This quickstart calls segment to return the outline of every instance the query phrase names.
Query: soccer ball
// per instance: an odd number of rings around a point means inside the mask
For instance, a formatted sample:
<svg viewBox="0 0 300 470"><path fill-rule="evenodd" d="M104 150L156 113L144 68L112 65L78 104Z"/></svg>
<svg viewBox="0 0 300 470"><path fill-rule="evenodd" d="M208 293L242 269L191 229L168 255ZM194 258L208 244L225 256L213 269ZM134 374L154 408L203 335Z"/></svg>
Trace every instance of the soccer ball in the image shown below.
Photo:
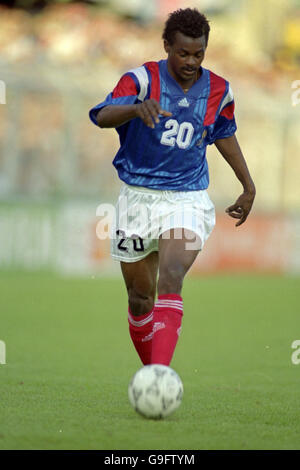
<svg viewBox="0 0 300 470"><path fill-rule="evenodd" d="M179 376L174 370L167 366L159 364L152 364L143 367L137 371L130 382L128 389L128 394L129 400L134 409L143 416L148 418L159 419L163 418L169 415L177 409L181 403L183 394L183 385Z"/></svg>

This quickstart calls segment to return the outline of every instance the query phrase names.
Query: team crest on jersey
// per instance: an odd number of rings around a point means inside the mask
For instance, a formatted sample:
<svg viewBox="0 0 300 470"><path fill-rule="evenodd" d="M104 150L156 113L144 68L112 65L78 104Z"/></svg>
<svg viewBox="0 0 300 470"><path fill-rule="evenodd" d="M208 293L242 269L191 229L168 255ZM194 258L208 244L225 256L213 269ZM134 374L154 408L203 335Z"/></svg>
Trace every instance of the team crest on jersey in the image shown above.
<svg viewBox="0 0 300 470"><path fill-rule="evenodd" d="M200 139L196 142L196 146L201 146L202 143L207 134L207 130L205 129L202 134L201 139Z"/></svg>
<svg viewBox="0 0 300 470"><path fill-rule="evenodd" d="M186 98L182 98L178 103L178 106L185 107L189 107L190 105L187 99Z"/></svg>

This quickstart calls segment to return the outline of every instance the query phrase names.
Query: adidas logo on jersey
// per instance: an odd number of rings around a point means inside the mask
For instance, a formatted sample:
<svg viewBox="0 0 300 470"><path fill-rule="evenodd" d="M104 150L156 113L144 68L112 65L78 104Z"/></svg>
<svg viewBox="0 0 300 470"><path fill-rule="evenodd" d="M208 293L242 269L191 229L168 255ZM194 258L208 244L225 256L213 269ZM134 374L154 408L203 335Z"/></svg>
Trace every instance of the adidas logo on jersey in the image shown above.
<svg viewBox="0 0 300 470"><path fill-rule="evenodd" d="M186 98L182 98L184 99L181 99L178 103L179 106L184 107L189 107L190 104L189 103Z"/></svg>

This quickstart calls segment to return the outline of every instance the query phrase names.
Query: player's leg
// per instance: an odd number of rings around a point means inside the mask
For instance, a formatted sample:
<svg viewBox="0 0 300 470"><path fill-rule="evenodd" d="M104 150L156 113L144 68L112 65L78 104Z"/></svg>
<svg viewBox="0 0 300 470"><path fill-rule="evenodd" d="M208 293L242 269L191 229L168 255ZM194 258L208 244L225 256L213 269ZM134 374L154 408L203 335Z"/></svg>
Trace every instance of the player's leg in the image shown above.
<svg viewBox="0 0 300 470"><path fill-rule="evenodd" d="M154 251L140 261L130 263L128 262L121 262L121 269L126 286L128 295L129 308L134 316L140 316L150 311L153 307L155 298L158 268L158 252Z"/></svg>
<svg viewBox="0 0 300 470"><path fill-rule="evenodd" d="M143 363L150 363L151 355L151 344L153 308L156 291L156 283L158 268L158 240L149 236L149 217L150 207L153 202L152 194L145 190L123 185L116 206L116 212L112 229L111 254L114 259L120 261L121 269L125 282L128 294L128 309L129 331L135 347Z"/></svg>
<svg viewBox="0 0 300 470"><path fill-rule="evenodd" d="M153 310L155 299L158 268L158 252L152 252L146 257L139 261L131 263L121 262L121 268L128 294L128 312L129 330L131 338L140 358L144 365L151 363L152 338L153 318Z"/></svg>
<svg viewBox="0 0 300 470"><path fill-rule="evenodd" d="M172 293L180 295L181 294L183 279L195 260L201 248L201 241L199 236L187 229L176 228L166 232L159 238L159 276L157 289L159 295L172 294Z"/></svg>
<svg viewBox="0 0 300 470"><path fill-rule="evenodd" d="M160 237L159 244L159 266L158 297L153 314L153 331L152 346L151 363L158 363L169 365L171 361L177 342L180 332L183 313L183 304L181 293L184 277L192 265L198 254L200 249L201 243L199 236L188 230L182 230L182 237L176 240L174 228L170 230L167 238L165 233ZM192 244L192 238L195 238ZM175 229L177 231L182 229Z"/></svg>

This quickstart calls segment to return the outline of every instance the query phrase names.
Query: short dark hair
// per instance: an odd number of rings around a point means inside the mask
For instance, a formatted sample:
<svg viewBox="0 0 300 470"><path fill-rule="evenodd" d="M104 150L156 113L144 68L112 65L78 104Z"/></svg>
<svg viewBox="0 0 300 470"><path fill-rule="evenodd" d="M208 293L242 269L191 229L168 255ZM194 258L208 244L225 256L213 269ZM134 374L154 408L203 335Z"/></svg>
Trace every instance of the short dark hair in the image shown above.
<svg viewBox="0 0 300 470"><path fill-rule="evenodd" d="M163 39L167 40L169 44L173 44L176 32L180 32L185 35L194 38L200 37L204 35L206 40L207 45L210 28L207 18L201 13L196 9L187 8L185 9L179 9L169 14L169 16L166 22L162 37Z"/></svg>

